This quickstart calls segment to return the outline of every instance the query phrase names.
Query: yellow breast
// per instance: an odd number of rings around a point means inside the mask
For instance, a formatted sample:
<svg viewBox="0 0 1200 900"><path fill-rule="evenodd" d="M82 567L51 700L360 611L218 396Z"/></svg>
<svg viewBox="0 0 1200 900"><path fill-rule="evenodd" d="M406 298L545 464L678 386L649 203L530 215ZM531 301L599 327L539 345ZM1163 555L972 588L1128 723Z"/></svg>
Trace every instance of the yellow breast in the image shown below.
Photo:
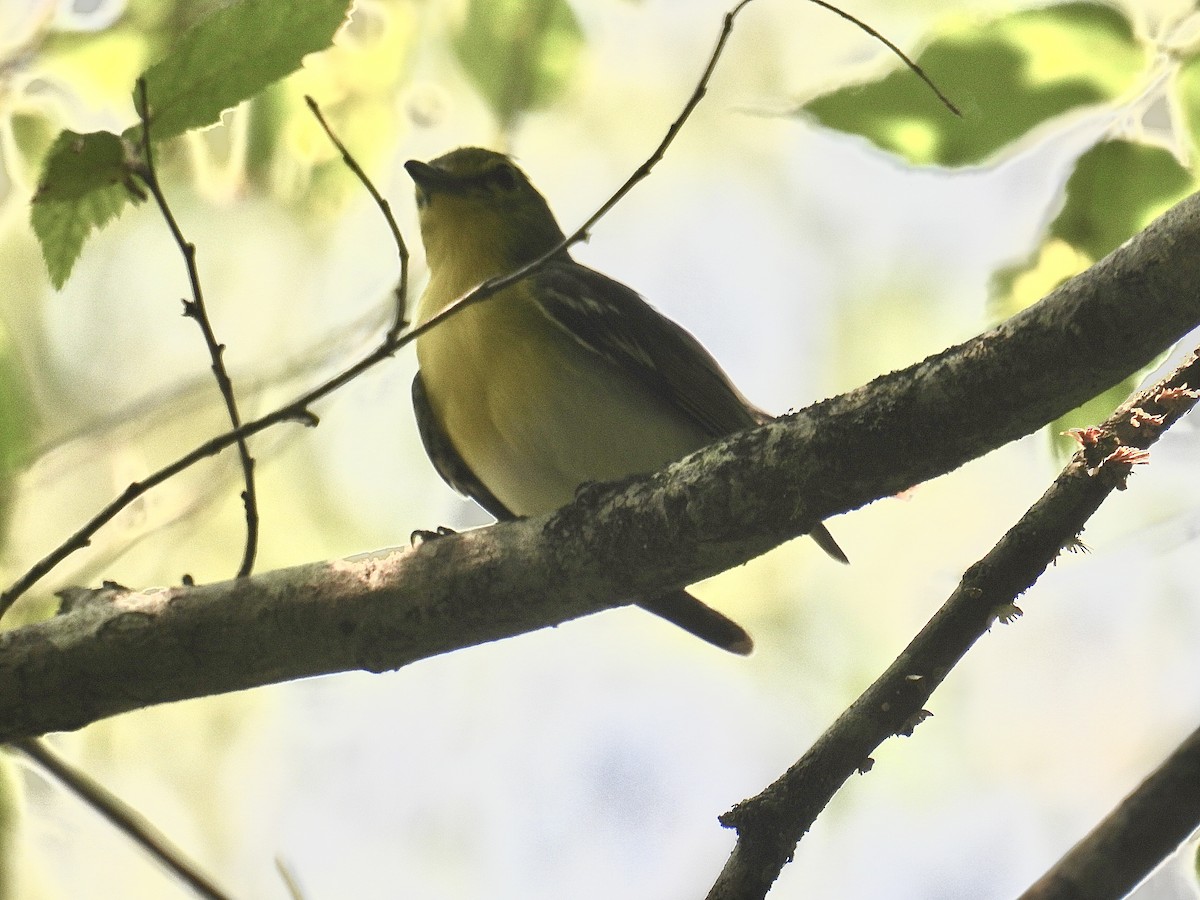
<svg viewBox="0 0 1200 900"><path fill-rule="evenodd" d="M693 422L610 361L578 343L547 318L518 285L459 314L417 340L417 354L431 411L477 478L516 515L532 515L550 511L571 500L579 484L652 471L707 443L706 436ZM431 284L425 294L438 296L444 286ZM421 309L419 318L428 318L429 310Z"/></svg>

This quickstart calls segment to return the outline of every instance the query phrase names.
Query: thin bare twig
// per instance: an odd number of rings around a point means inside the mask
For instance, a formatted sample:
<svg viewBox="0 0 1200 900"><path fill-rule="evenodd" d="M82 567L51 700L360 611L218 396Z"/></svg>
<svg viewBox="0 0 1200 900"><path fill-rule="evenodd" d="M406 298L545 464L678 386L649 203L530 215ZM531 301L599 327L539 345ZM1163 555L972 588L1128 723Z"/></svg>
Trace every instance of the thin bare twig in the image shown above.
<svg viewBox="0 0 1200 900"><path fill-rule="evenodd" d="M142 122L142 160L134 172L152 194L184 259L192 292L192 300L183 300L184 316L195 320L204 337L211 360L211 366L226 407L232 427L236 429L242 424L232 383L224 362L225 346L217 341L204 301L196 260L196 246L186 240L162 190L154 167L150 131L150 115L145 78L139 78L136 85L140 118ZM259 521L254 471L255 462L249 451L246 439L242 436L237 442L245 486L242 496L246 517L247 535L242 559L236 577L246 577L252 572L258 544Z"/></svg>
<svg viewBox="0 0 1200 900"><path fill-rule="evenodd" d="M319 422L308 406L340 388L457 313L492 296L538 269L564 250L586 238L592 227L654 169L707 91L708 84L731 33L735 18L752 0L741 0L724 18L718 40L693 91L678 117L673 121L659 145L634 173L578 228L550 251L509 273L484 282L441 310L437 315L401 336L393 325L380 346L363 359L283 407L210 440L141 481L131 483L124 492L94 516L61 545L36 563L0 596L0 618L22 595L70 554L86 546L95 533L134 500L180 472L236 443L242 446L248 437L284 421L296 421L312 426ZM407 253L385 200L369 185L369 189L393 229L402 263L401 286L406 287ZM925 74L890 42L857 19L833 9L886 44L928 82ZM365 184L369 182L356 163L352 169ZM340 141L335 141L344 158L348 155ZM397 322L404 317L398 311Z"/></svg>
<svg viewBox="0 0 1200 900"><path fill-rule="evenodd" d="M852 15L824 0L807 0L850 22L881 43L902 60L908 68L922 80L934 93L940 102L953 114L957 117L962 118L962 113L958 108L940 89L920 66L903 52L900 48L874 28Z"/></svg>
<svg viewBox="0 0 1200 900"><path fill-rule="evenodd" d="M692 96L653 154L583 225L550 251L507 275L491 279L475 288L423 324L398 336L393 325L380 346L362 359L285 406L208 441L139 482L131 483L122 494L105 507L62 544L37 563L0 596L0 617L4 614L18 598L70 554L86 546L93 535L131 502L180 472L236 443L241 447L248 437L283 421L296 421L313 426L319 421L308 407L394 354L445 320L477 302L481 302L528 275L564 249L583 239L589 230L639 181L645 177L673 140L704 94L708 81L723 50L735 15L752 0L743 0L727 16L717 45ZM371 188L371 194L380 204L386 218L390 218L390 210L377 191ZM365 183L366 177L356 163L352 169ZM400 249L402 264L407 263L407 250ZM339 140L336 144L345 157L349 155ZM401 283L406 285L406 269L402 268ZM403 248L403 241L399 240L397 246Z"/></svg>
<svg viewBox="0 0 1200 900"><path fill-rule="evenodd" d="M276 869L286 889L291 900L306 900L298 878L290 864L282 856L276 856L275 861Z"/></svg>
<svg viewBox="0 0 1200 900"><path fill-rule="evenodd" d="M137 811L81 771L70 766L53 752L45 742L33 738L14 742L15 746L58 778L65 786L117 827L132 838L203 896L217 898L226 897L176 847ZM194 246L185 241L158 184L150 154L144 81L138 81L143 121L145 171L138 173L156 199L186 259L194 293L194 308L188 313L199 322L212 354L214 371L230 409L235 426L239 425L230 382L220 361L221 347L215 344L215 338L204 310L196 268ZM401 274L397 294L397 319L392 331L402 328L408 269L408 253L389 207L353 157L331 131L311 98L306 98L319 121L341 153L348 167L359 177L379 206L391 230L400 254ZM299 888L280 863L280 870L293 896L299 896ZM253 483L248 472L247 495L253 498ZM105 507L115 513L124 505ZM253 509L253 503L247 501L247 514ZM256 532L257 516L251 532L252 537ZM238 444L245 449L244 439ZM247 547L252 559L252 546Z"/></svg>
<svg viewBox="0 0 1200 900"><path fill-rule="evenodd" d="M393 323L385 338L386 343L393 343L408 324L406 313L409 253L388 202L380 193L353 156L327 123L316 101L311 96L305 95L305 102L330 140L339 152L345 165L359 179L383 215L397 249L400 265L400 277L395 291L396 309Z"/></svg>
<svg viewBox="0 0 1200 900"><path fill-rule="evenodd" d="M149 852L157 860L201 896L213 900L227 900L230 896L218 887L178 848L173 844L138 812L82 771L69 764L42 740L30 738L14 741L10 746L20 751L52 775L70 791Z"/></svg>
<svg viewBox="0 0 1200 900"><path fill-rule="evenodd" d="M1081 449L1046 492L986 556L967 570L955 592L895 661L839 718L784 775L758 795L742 802L721 817L722 824L738 831L736 846L709 893L708 900L748 900L765 897L800 840L835 793L852 774L871 769L870 755L887 737L909 734L928 714L922 706L957 663L996 620L1009 621L1021 614L1014 602L1077 537L1084 525L1113 490L1122 489L1133 466L1147 461L1146 448L1195 405L1200 394L1186 386L1200 383L1200 361L1194 353L1183 365L1149 389L1131 397L1100 427L1079 432Z"/></svg>
<svg viewBox="0 0 1200 900"><path fill-rule="evenodd" d="M721 442L663 473L591 489L556 513L445 538L426 553L400 548L355 559L313 563L224 583L133 591L114 586L63 591L64 615L0 633L0 742L78 728L107 716L155 704L348 670L390 671L431 656L557 624L680 584L690 584L748 560L810 529L813 523L937 477L1040 428L1141 368L1200 323L1200 199L1200 194L1181 201L1133 239L1032 306L978 336L845 394ZM690 498L686 523L677 516L679 496Z"/></svg>

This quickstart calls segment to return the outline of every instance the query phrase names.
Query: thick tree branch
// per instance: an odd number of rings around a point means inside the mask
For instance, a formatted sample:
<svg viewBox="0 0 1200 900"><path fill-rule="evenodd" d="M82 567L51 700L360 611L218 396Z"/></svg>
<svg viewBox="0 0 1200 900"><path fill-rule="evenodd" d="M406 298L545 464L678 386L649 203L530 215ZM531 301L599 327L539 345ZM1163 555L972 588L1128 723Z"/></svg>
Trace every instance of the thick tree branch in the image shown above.
<svg viewBox="0 0 1200 900"><path fill-rule="evenodd" d="M573 503L554 514L441 539L418 548L267 573L237 582L134 592L119 588L69 592L67 613L55 619L0 635L0 740L83 726L96 719L142 706L347 669L389 670L429 656L557 623L715 574L807 531L818 520L862 505L950 470L1045 424L1144 366L1200 321L1200 199L1193 197L1172 209L1131 242L1039 303L973 340L837 398L709 447L653 476L587 489Z"/></svg>
<svg viewBox="0 0 1200 900"><path fill-rule="evenodd" d="M1187 385L1200 383L1200 362L1194 354L1165 379L1121 405L1102 426L1078 433L1082 448L1045 493L987 555L966 571L958 588L887 670L861 695L793 766L760 794L740 803L720 819L738 832L738 842L710 892L708 900L760 900L765 897L802 837L842 784L856 772L871 769L870 754L891 735L909 734L927 715L922 706L971 647L996 622L1020 615L1014 602L1077 537L1086 523L1112 491L1122 489L1133 466L1148 460L1145 450L1171 425L1194 407L1198 394ZM1200 810L1194 803L1174 811L1172 835L1182 831L1184 819L1195 824ZM1143 876L1164 855L1138 854ZM1140 827L1147 831L1157 828L1157 822L1141 822ZM1111 864L1114 868L1131 865L1128 860Z"/></svg>
<svg viewBox="0 0 1200 900"><path fill-rule="evenodd" d="M86 547L94 534L137 498L201 460L216 454L231 444L238 445L247 483L245 499L249 535L239 576L249 574L257 543L258 516L253 481L253 462L247 448L247 438L282 421L298 421L312 426L318 423L309 406L385 360L419 336L470 306L484 301L544 265L563 250L587 238L592 228L643 179L661 160L707 92L709 82L722 55L737 16L752 0L740 0L725 16L714 49L690 97L650 156L583 224L548 251L512 271L480 284L420 325L407 331L406 310L408 252L387 203L337 136L330 129L314 99L305 97L308 105L354 175L360 179L384 216L398 250L401 272L396 291L397 312L382 345L352 366L285 406L244 425L240 423L228 377L223 375L222 346L216 344L209 327L204 326L218 381L226 397L234 427L231 432L215 438L130 486L0 593L1 617L23 594L71 554ZM149 121L142 122L144 166L138 173L152 190L176 238L192 276L194 300L184 308L206 322L195 263L195 248L185 242L158 186L150 160ZM955 115L962 115L919 66L889 40L867 24L823 0L811 0L852 23L883 44L931 88L942 103ZM145 84L142 80L138 91L144 95ZM145 96L139 105L146 110Z"/></svg>

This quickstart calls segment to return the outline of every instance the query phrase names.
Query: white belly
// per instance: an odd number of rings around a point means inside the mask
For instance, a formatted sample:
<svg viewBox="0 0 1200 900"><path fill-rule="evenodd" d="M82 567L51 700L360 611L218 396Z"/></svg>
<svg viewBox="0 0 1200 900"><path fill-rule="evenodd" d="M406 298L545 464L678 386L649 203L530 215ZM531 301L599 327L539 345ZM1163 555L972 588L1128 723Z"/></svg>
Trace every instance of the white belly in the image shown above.
<svg viewBox="0 0 1200 900"><path fill-rule="evenodd" d="M503 294L466 311L417 340L418 359L431 410L479 480L515 515L532 515L553 510L571 500L580 484L652 471L706 444L710 438L692 421L596 354L571 342L535 309L522 306L514 308Z"/></svg>

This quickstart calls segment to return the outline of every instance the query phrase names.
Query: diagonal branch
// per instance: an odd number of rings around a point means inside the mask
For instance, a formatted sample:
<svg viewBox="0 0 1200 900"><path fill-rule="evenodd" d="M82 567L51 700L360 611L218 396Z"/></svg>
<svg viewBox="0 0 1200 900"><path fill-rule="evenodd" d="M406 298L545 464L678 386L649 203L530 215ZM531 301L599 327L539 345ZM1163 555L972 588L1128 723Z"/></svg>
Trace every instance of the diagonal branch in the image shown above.
<svg viewBox="0 0 1200 900"><path fill-rule="evenodd" d="M203 335L211 361L211 367L233 428L238 429L242 422L231 379L224 361L225 345L217 341L205 304L196 259L196 247L185 238L158 180L153 160L146 81L144 77L137 80L138 111L142 121L142 159L134 171L151 193L184 259L193 297L183 302L184 316L195 320ZM259 529L259 519L254 470L255 464L245 437L240 437L237 446L245 487L242 496L245 512L247 532L242 559L236 577L246 577L251 573L257 552Z"/></svg>
<svg viewBox="0 0 1200 900"><path fill-rule="evenodd" d="M871 769L870 754L892 735L908 735L928 715L921 707L971 647L999 619L1006 622L1020 614L1015 600L1033 584L1064 548L1072 545L1088 520L1113 490L1123 489L1133 466L1147 460L1144 449L1197 403L1200 394L1186 386L1200 383L1200 362L1194 353L1187 362L1152 387L1131 397L1100 427L1079 434L1083 446L1047 491L986 556L967 571L955 592L894 662L839 718L789 770L760 794L742 802L720 818L723 824L738 831L738 842L708 896L709 900L758 900L765 897L802 838L842 784L855 773ZM1193 826L1199 809L1191 809Z"/></svg>
<svg viewBox="0 0 1200 900"><path fill-rule="evenodd" d="M25 755L63 784L70 791L102 815L116 828L142 847L199 896L212 900L229 900L229 896L220 888L191 860L142 815L84 772L69 764L44 741L32 739L14 742L11 746Z"/></svg>
<svg viewBox="0 0 1200 900"><path fill-rule="evenodd" d="M515 270L478 285L418 327L403 333L408 253L387 204L331 130L310 97L306 101L352 171L365 185L388 222L401 260L401 277L396 291L397 309L394 321L380 347L329 380L273 412L245 425L238 423L231 388L226 396L234 426L232 431L211 440L141 480L133 483L62 543L38 561L0 595L0 618L16 600L71 554L87 546L92 536L137 498L186 469L236 443L239 447L248 486L245 497L249 535L241 574L247 574L256 541L257 523L253 486L253 462L246 447L247 437L287 420L315 426L318 420L308 407L388 358L423 334L472 305L484 301L541 267L563 250L588 237L590 230L660 162L703 97L731 34L736 17L752 0L742 0L725 15L717 41L702 73L686 103L650 156L583 224L546 253ZM821 0L812 0L820 6L832 10L887 46L936 93L939 99L957 116L959 111L946 99L921 68L874 28ZM195 296L199 298L199 285L194 273L194 247L184 241L155 183L150 183L189 265ZM214 348L214 372L221 366L221 348L206 330L211 352ZM143 127L147 160L149 156L148 127Z"/></svg>
<svg viewBox="0 0 1200 900"><path fill-rule="evenodd" d="M92 536L134 500L193 465L237 443L245 466L247 437L287 420L315 426L319 420L309 409L310 405L344 386L446 320L487 299L534 272L565 249L587 238L591 228L645 177L662 158L707 91L707 85L724 50L737 14L752 0L743 0L725 16L719 38L689 99L649 158L577 229L544 254L506 274L488 280L464 294L421 325L403 332L405 298L399 293L407 288L407 250L391 216L390 208L328 126L314 101L306 97L306 102L355 175L364 181L388 223L396 242L402 269L397 292L397 311L392 325L379 348L282 408L244 425L235 420L233 430L209 441L143 479L133 483L56 548L34 564L16 582L0 594L0 617L28 590L70 554L87 546ZM149 183L189 264L189 274L194 272L194 248L181 237L149 169ZM256 531L257 516L249 516L251 505L247 506L249 526ZM214 372L220 363L219 345L214 357ZM252 484L252 465L246 469L248 486ZM199 297L198 279L193 278L193 288ZM253 490L247 490L248 504L253 501Z"/></svg>
<svg viewBox="0 0 1200 900"><path fill-rule="evenodd" d="M66 613L53 620L0 634L0 740L83 726L96 719L142 706L336 671L393 669L432 655L545 627L695 581L744 562L810 529L818 521L932 478L1038 428L1146 365L1200 321L1200 197L1190 198L1166 213L1139 236L1023 313L959 346L779 421L733 436L649 477L589 488L557 513L447 537L420 547L272 572L235 582L134 592L121 588L69 592Z"/></svg>
<svg viewBox="0 0 1200 900"><path fill-rule="evenodd" d="M1182 742L1171 755L1086 836L1021 896L1020 900L1063 900L1123 896L1129 893L1163 860L1200 827L1200 728Z"/></svg>
<svg viewBox="0 0 1200 900"><path fill-rule="evenodd" d="M385 338L385 344L394 344L408 325L406 310L408 287L409 251L391 210L390 203L384 198L353 155L329 125L316 101L306 94L305 103L330 141L340 153L343 163L363 186L382 215L397 250L400 272L399 280L393 293L395 300L395 310L392 324Z"/></svg>

